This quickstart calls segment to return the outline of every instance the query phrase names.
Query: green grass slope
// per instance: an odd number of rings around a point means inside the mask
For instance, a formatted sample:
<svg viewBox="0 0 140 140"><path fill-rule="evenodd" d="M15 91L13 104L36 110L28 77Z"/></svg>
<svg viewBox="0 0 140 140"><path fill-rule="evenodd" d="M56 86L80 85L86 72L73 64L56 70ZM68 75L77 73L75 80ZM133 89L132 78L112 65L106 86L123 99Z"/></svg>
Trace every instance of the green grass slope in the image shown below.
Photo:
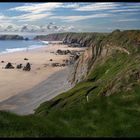
<svg viewBox="0 0 140 140"><path fill-rule="evenodd" d="M20 116L10 113L4 112L0 112L0 136L4 137L8 136L13 137L78 137L139 137L140 135L140 69L140 58L138 46L139 41L138 38L135 41L136 45L134 45L130 39L130 47L125 48L129 50L130 54L128 54L122 51L114 50L112 54L102 60L101 58L96 67L92 68L85 80L77 84L75 87L68 91L59 95L51 100L41 104L39 108L37 108L35 114L26 116ZM102 43L108 42L113 43L109 38L114 39L114 35L107 37ZM136 48L135 51L131 48L132 46ZM116 41L115 46L118 42L122 43L124 42Z"/></svg>
<svg viewBox="0 0 140 140"><path fill-rule="evenodd" d="M60 126L61 129L58 136L127 136L125 137L134 136L140 136L139 132L140 128L140 118L139 120L140 112L140 87L138 79L135 77L134 70L136 74L140 66L140 57L137 57L137 63L134 58L133 60L125 54L117 53L117 57L109 57L104 64L101 65L91 72L87 81L82 82L77 85L72 89L66 93L61 94L52 100L48 102L42 104L36 111L36 116L43 116L47 115L47 118L54 123L54 126L59 123L59 127L54 132L58 131ZM88 95L89 101L87 101L86 95ZM50 135L55 135L54 133ZM63 133L61 134L62 129Z"/></svg>

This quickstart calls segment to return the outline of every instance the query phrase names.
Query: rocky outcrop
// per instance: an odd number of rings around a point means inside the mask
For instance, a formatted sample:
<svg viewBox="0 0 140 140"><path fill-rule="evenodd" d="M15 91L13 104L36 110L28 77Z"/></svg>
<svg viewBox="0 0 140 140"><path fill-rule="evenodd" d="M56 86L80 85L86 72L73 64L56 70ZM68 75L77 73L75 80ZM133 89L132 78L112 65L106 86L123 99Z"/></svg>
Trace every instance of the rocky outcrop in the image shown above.
<svg viewBox="0 0 140 140"><path fill-rule="evenodd" d="M66 36L68 33L56 33L54 34L44 35L40 35L35 37L34 40L38 40L51 41L63 41L63 40Z"/></svg>
<svg viewBox="0 0 140 140"><path fill-rule="evenodd" d="M5 67L5 69L14 69L14 66L9 62Z"/></svg>
<svg viewBox="0 0 140 140"><path fill-rule="evenodd" d="M67 35L66 36L63 40L63 43L69 45L69 47L90 47L90 45L97 42L99 38L100 41L100 38L104 37L104 36L108 34L101 33L103 34L99 33L72 33Z"/></svg>
<svg viewBox="0 0 140 140"><path fill-rule="evenodd" d="M60 64L61 63L52 63L52 65L51 63L52 67L64 67L68 64L64 63Z"/></svg>
<svg viewBox="0 0 140 140"><path fill-rule="evenodd" d="M24 60L28 60L28 58L24 58Z"/></svg>
<svg viewBox="0 0 140 140"><path fill-rule="evenodd" d="M106 36L100 38L100 39L96 36L95 38L90 38L91 40L87 47L88 47L85 51L79 58L71 69L72 72L69 77L70 77L70 82L74 84L81 81L85 79L92 69L101 63L103 63L107 57L114 53L114 52L119 51L128 55L130 55L136 53L140 51L140 31L138 30L132 30L124 31L116 30ZM98 40L96 39L98 38Z"/></svg>
<svg viewBox="0 0 140 140"><path fill-rule="evenodd" d="M64 55L71 54L71 51L69 50L61 50L59 49L55 52L60 55Z"/></svg>
<svg viewBox="0 0 140 140"><path fill-rule="evenodd" d="M21 36L17 35L0 35L0 40L23 40L25 39Z"/></svg>
<svg viewBox="0 0 140 140"><path fill-rule="evenodd" d="M86 47L90 45L94 38L94 41L99 41L97 40L101 38L99 37L102 37L108 34L104 33L78 33L68 32L66 33L60 33L45 35L36 36L34 39L37 40L54 41L63 41L63 43L69 45L69 47ZM92 41L91 39L92 37Z"/></svg>
<svg viewBox="0 0 140 140"><path fill-rule="evenodd" d="M30 71L31 69L31 64L29 63L27 63L25 67L22 69L25 71Z"/></svg>
<svg viewBox="0 0 140 140"><path fill-rule="evenodd" d="M22 64L18 64L20 65L16 65L18 66L15 68L20 69L22 68Z"/></svg>

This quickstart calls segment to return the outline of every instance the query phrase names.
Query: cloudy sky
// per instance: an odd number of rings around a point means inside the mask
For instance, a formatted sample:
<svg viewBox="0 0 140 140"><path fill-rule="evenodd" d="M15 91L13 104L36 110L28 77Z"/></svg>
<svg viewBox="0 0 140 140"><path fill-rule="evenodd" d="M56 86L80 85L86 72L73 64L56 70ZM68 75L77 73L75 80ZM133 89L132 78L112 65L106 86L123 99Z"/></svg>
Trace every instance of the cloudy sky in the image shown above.
<svg viewBox="0 0 140 140"><path fill-rule="evenodd" d="M105 3L97 2L93 3L73 3L75 2L69 3L56 3L52 2L44 3L16 3L12 2L10 3L0 3L0 32L9 32L16 33L14 32L31 33L42 33L65 32L69 31L84 32L109 32L115 29L119 29L123 30L128 29L140 29L140 3L113 2L113 3L109 2Z"/></svg>

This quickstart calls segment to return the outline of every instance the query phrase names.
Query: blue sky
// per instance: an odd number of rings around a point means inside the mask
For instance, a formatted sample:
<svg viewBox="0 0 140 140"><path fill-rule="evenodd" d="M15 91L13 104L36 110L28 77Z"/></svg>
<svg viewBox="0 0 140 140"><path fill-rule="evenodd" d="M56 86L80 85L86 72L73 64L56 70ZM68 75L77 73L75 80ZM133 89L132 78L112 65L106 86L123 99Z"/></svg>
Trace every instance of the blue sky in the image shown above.
<svg viewBox="0 0 140 140"><path fill-rule="evenodd" d="M56 3L52 2L44 3L16 3L12 2L10 3L0 3L0 32L33 32L38 33L36 32L42 33L63 32L67 31L88 32L110 32L116 29L126 30L131 29L140 29L140 3L118 2L111 2L103 3L99 2L83 3Z"/></svg>

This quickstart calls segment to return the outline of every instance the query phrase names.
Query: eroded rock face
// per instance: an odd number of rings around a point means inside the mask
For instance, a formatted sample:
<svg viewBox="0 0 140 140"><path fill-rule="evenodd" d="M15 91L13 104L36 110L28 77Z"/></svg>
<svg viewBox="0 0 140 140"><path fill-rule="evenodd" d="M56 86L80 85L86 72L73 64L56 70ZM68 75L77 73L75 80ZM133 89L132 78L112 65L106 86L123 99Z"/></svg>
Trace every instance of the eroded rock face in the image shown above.
<svg viewBox="0 0 140 140"><path fill-rule="evenodd" d="M73 67L71 67L71 72L69 77L69 81L73 84L75 84L85 79L87 76L91 68L92 67L93 67L95 63L96 65L96 61L98 61L100 59L104 58L108 53L107 54L107 50L106 48L102 49L102 46L101 48L100 43L96 43L96 44L91 43L90 46L86 46L87 48L81 55L77 56L76 55L76 59Z"/></svg>
<svg viewBox="0 0 140 140"><path fill-rule="evenodd" d="M95 43L99 40L100 40L101 37L105 36L105 34L95 33L70 33L72 34L67 34L63 40L63 43L69 45L67 46L78 47L90 47L90 46L93 42Z"/></svg>
<svg viewBox="0 0 140 140"><path fill-rule="evenodd" d="M85 38L80 40L80 37L79 38L80 42L78 43L84 46L85 44L87 48L87 49L79 58L74 65L74 66L71 71L72 71L72 75L70 74L71 75L70 78L71 83L76 83L81 81L85 79L90 72L90 70L94 68L98 64L103 63L106 58L114 53L114 52L119 51L128 55L130 55L134 53L139 53L140 51L140 45L138 45L140 40L139 38L140 32L140 31L135 30L131 30L125 31L116 30L111 33L105 36L97 36L97 35L93 37L93 36L89 39L88 37L86 41ZM137 71L133 77L135 78L133 79L139 79L140 75ZM70 40L71 39L68 39L68 43ZM78 42L78 39L77 40Z"/></svg>
<svg viewBox="0 0 140 140"><path fill-rule="evenodd" d="M66 33L57 33L59 34L55 34L43 35L37 36L33 39L38 40L52 41L62 41L66 35Z"/></svg>
<svg viewBox="0 0 140 140"><path fill-rule="evenodd" d="M71 71L72 71L71 75L73 76L70 77L70 81L73 85L74 84L81 81L85 79L90 69L90 68L94 62L98 57L99 53L98 55L99 51L98 53L96 46L94 47L90 47L87 49L86 49L84 53L80 56L79 57L75 63Z"/></svg>

